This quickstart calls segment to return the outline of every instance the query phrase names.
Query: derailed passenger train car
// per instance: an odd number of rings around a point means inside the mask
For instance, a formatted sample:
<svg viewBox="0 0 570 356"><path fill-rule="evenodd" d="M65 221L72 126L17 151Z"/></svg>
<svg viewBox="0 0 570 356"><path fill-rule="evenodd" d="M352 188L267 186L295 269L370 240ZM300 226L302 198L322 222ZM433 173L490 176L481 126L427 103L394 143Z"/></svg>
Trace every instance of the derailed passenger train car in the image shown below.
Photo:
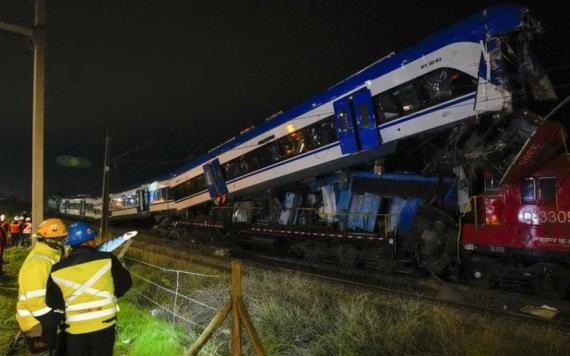
<svg viewBox="0 0 570 356"><path fill-rule="evenodd" d="M170 183L177 208L186 214L190 226L242 231L245 240L269 239L303 257L313 260L333 261L352 266L364 264L404 271L418 265L437 274L457 275L468 267L467 274L479 276L481 272L471 273L479 255L466 254L466 264L461 264L462 243L461 218L471 218L470 196L480 195L485 169L498 178L503 175L525 142L543 123L541 118L527 111L527 100L556 100L556 95L532 53L529 42L540 27L530 16L527 9L517 6L499 6L485 10L410 48L382 59L302 104L271 118L260 126L248 129L176 172ZM469 227L466 223L465 234L469 237Z"/></svg>
<svg viewBox="0 0 570 356"><path fill-rule="evenodd" d="M444 129L475 117L483 118L490 114L506 116L525 104L518 90L524 85L521 73L524 69L516 64L524 62L529 33L536 29L526 10L515 6L504 6L489 9L429 38L416 46L382 59L306 102L269 120L262 125L233 138L176 172L171 182L177 209L183 209L198 205L220 196L245 194L366 162L395 152L398 141L416 135ZM547 78L539 77L533 83L536 87L539 81L544 84L543 97L552 97Z"/></svg>

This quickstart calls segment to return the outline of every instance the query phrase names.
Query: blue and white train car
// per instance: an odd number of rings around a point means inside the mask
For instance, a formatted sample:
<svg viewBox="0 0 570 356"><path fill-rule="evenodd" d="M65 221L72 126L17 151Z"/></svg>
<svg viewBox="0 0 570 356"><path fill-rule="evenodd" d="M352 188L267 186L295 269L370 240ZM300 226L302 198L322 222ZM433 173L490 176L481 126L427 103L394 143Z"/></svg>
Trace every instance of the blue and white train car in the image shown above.
<svg viewBox="0 0 570 356"><path fill-rule="evenodd" d="M110 210L112 219L122 219L145 218L156 214L168 212L175 209L174 203L171 197L170 190L170 183L169 179L160 179L150 183L144 184L133 189L118 193L110 194Z"/></svg>
<svg viewBox="0 0 570 356"><path fill-rule="evenodd" d="M89 198L85 199L85 215L84 213L85 218L92 220L98 220L101 218L102 206L102 198Z"/></svg>
<svg viewBox="0 0 570 356"><path fill-rule="evenodd" d="M86 212L86 200L89 199L87 196L81 195L71 198L66 198L61 200L60 209L59 211L61 215L72 217L80 218L85 216Z"/></svg>
<svg viewBox="0 0 570 356"><path fill-rule="evenodd" d="M260 126L252 128L233 138L177 171L170 181L176 209L185 209L210 201L215 198L259 191L285 183L293 182L357 164L390 154L395 151L398 141L416 135L456 125L470 118L507 115L519 107L520 88L525 86L522 80L531 76L520 74L528 68L519 64L532 59L526 57L529 33L536 30L536 24L528 15L527 9L517 6L496 6L483 11L399 53L389 55L305 102L268 120ZM546 96L551 95L546 87Z"/></svg>
<svg viewBox="0 0 570 356"><path fill-rule="evenodd" d="M144 205L141 210L141 204L145 205L146 201L144 197L144 189L138 188L122 192L110 194L109 207L111 219L136 217L144 208Z"/></svg>
<svg viewBox="0 0 570 356"><path fill-rule="evenodd" d="M170 187L170 179L161 179L153 182L145 186L145 190L148 198L148 211L152 214L165 212L170 211L175 209L174 201L171 196Z"/></svg>

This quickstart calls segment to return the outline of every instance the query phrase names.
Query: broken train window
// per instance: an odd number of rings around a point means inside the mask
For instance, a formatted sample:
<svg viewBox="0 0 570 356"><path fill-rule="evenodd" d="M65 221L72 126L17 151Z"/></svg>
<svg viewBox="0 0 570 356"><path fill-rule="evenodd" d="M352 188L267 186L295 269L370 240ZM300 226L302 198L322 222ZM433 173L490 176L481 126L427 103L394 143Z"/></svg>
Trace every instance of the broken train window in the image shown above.
<svg viewBox="0 0 570 356"><path fill-rule="evenodd" d="M377 95L373 98L375 109L381 123L384 123L400 117L476 91L477 87L477 82L476 78L458 70L450 68L440 68Z"/></svg>

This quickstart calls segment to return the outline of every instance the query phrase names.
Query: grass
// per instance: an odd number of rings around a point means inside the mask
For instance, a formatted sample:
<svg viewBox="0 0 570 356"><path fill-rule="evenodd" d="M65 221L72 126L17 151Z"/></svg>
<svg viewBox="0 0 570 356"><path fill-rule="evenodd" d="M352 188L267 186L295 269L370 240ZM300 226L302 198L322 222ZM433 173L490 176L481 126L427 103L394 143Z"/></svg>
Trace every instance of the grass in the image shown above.
<svg viewBox="0 0 570 356"><path fill-rule="evenodd" d="M243 287L247 305L268 355L521 355L570 354L570 336L553 328L524 323L459 311L450 307L423 302L418 299L405 299L382 294L362 291L308 278L296 273L272 272L246 267ZM217 307L222 305L228 295L229 280L228 276L218 279L194 277L180 279L181 292ZM154 263L188 270L203 269L186 259L173 260L169 257L157 253L133 249L130 253L134 256ZM184 316L206 324L213 312L206 312L192 303L180 303L179 312ZM173 276L139 265L132 265L154 280L171 287L175 285ZM220 333L211 344L217 352L208 351L203 354L229 355L229 335ZM169 293L155 291L154 298L172 305ZM186 325L193 332L200 332L199 328ZM246 346L245 355L253 351ZM147 287L147 294L154 289Z"/></svg>
<svg viewBox="0 0 570 356"><path fill-rule="evenodd" d="M147 310L142 309L138 306L128 301L119 301L121 312L118 314L118 332L115 350L115 354L120 355L149 355L174 356L183 354L183 345L186 338L184 330L176 324L172 325L161 319L154 316Z"/></svg>
<svg viewBox="0 0 570 356"><path fill-rule="evenodd" d="M141 356L152 355L183 355L183 348L187 343L188 334L182 327L168 322L159 317L151 315L148 309L142 308L127 299L119 301L121 311L118 316L116 345L115 346L115 355L137 355ZM15 319L17 292L17 277L19 269L28 252L26 249L11 247L5 251L4 257L9 263L5 266L5 270L11 278L0 282L0 307L2 311L0 315L0 354L5 355L12 340L18 331L18 325ZM15 355L26 355L26 349L23 342L19 342Z"/></svg>
<svg viewBox="0 0 570 356"><path fill-rule="evenodd" d="M500 355L517 355L570 354L570 338L568 334L550 328L458 311L452 308L411 299L404 299L340 286L335 283L315 280L296 273L272 272L245 266L243 288L246 304L268 355ZM172 294L134 277L134 287L120 302L121 311L118 316L118 334L115 349L115 355L182 355L203 329L180 319L174 322L172 315L149 302L143 295L156 301L169 310L174 310L174 299ZM188 257L172 258L158 252L136 249L136 242L128 255L159 265L210 274L221 274L220 278L180 275L178 282L179 292L215 308L221 306L229 297L230 275L196 264ZM180 297L176 301L176 311L181 317L205 326L216 311ZM176 274L162 271L127 260L127 264L133 273L171 289L176 289ZM202 351L200 355L229 355L229 324L227 320ZM13 335L17 331L12 312L7 319L4 312L0 319L1 337L7 334ZM9 268L15 268L25 253L22 249L8 249ZM1 294L0 305L6 310L14 310L15 298ZM244 331L244 354L253 354Z"/></svg>

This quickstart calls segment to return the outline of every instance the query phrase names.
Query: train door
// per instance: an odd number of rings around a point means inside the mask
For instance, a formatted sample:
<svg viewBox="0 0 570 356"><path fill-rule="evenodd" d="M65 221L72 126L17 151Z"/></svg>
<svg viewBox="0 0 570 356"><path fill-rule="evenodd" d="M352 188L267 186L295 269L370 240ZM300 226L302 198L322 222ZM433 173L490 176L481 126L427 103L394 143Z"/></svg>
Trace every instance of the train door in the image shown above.
<svg viewBox="0 0 570 356"><path fill-rule="evenodd" d="M228 193L227 187L222 174L222 169L218 158L207 164L203 165L204 173L205 178L211 198L215 198L219 194L224 194Z"/></svg>
<svg viewBox="0 0 570 356"><path fill-rule="evenodd" d="M359 138L360 136L361 149L371 149L379 147L381 143L378 131L376 118L374 113L372 100L370 92L368 89L362 89L352 95L352 104L354 109L356 122L357 123Z"/></svg>
<svg viewBox="0 0 570 356"><path fill-rule="evenodd" d="M333 103L335 114L335 123L342 153L353 153L362 150L377 148L381 145L380 136L379 136L370 92L366 87L350 95L338 100Z"/></svg>
<svg viewBox="0 0 570 356"><path fill-rule="evenodd" d="M333 103L335 114L335 122L337 133L339 140L342 154L358 152L358 144L355 132L355 124L349 97L345 97Z"/></svg>
<svg viewBox="0 0 570 356"><path fill-rule="evenodd" d="M138 212L144 212L148 211L148 205L149 207L148 200L148 194L146 189L139 189L141 190L137 190L138 202L139 200L138 208Z"/></svg>
<svg viewBox="0 0 570 356"><path fill-rule="evenodd" d="M81 216L85 216L86 204L85 200L80 200L79 211L79 215Z"/></svg>

